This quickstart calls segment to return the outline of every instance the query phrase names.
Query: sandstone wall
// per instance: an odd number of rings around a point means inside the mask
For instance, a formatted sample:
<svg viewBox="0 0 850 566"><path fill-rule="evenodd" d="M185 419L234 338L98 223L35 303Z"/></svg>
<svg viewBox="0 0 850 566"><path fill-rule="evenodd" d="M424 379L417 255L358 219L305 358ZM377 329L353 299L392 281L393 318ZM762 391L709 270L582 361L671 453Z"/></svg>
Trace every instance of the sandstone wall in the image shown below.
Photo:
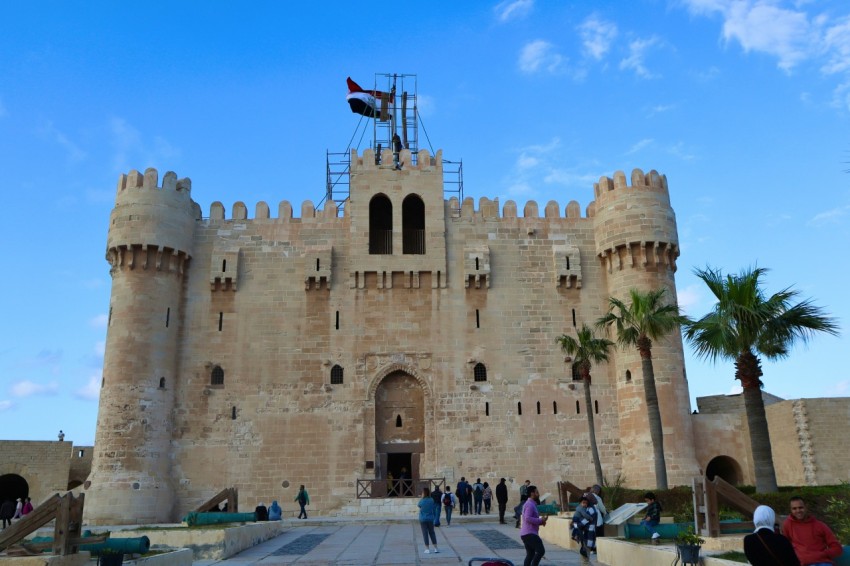
<svg viewBox="0 0 850 566"><path fill-rule="evenodd" d="M1 441L0 446L0 477L11 473L24 479L29 487L28 495L36 505L57 492L63 493L68 489L71 457L73 446L71 442L45 441Z"/></svg>

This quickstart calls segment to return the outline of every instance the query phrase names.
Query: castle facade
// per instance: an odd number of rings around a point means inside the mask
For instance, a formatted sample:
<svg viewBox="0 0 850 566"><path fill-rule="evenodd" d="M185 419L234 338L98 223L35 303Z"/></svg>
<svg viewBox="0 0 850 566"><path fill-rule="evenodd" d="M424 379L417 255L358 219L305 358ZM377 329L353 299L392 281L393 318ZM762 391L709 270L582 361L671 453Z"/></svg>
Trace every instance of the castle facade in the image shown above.
<svg viewBox="0 0 850 566"><path fill-rule="evenodd" d="M444 198L442 155L402 150L400 171L386 150L378 166L372 150L351 154L350 197L341 207L328 200L319 211L308 200L296 218L289 202L281 202L275 216L263 201L250 219L246 205L237 201L227 218L223 204L214 202L207 218L191 197L191 182L168 172L160 182L156 169L120 176L105 250L113 281L93 468L86 484L86 520L92 524L171 522L224 487L237 486L245 506L274 499L291 504L300 484L307 484L315 511L332 512L355 499L358 479L398 477L403 467L415 478L478 478L493 484L501 477L533 481L551 491L559 478L587 485L594 479L582 387L554 339L604 315L610 296L625 298L629 289L665 289L674 301L678 235L666 179L654 171L619 172L594 184L595 200L582 212L578 203L517 206L513 201ZM638 352L614 350L610 362L592 368L592 406L603 469L610 479L621 473L632 486L654 486L654 466ZM686 484L699 474L681 339L674 335L652 347L670 484Z"/></svg>

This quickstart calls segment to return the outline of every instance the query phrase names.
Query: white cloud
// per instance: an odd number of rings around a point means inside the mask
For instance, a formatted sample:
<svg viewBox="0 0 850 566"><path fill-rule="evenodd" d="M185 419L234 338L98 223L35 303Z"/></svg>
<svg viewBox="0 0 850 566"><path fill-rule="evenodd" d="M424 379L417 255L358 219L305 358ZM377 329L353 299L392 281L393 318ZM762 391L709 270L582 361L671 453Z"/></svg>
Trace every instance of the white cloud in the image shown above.
<svg viewBox="0 0 850 566"><path fill-rule="evenodd" d="M590 173L579 173L562 169L551 169L548 174L544 177L544 182L548 184L558 184L566 186L570 186L583 188L592 187L594 183L598 182L601 175Z"/></svg>
<svg viewBox="0 0 850 566"><path fill-rule="evenodd" d="M652 37L647 39L637 39L629 43L629 54L627 58L622 59L619 66L621 70L632 70L637 75L642 78L654 78L657 76L648 70L645 64L645 56L650 49L661 42L657 37Z"/></svg>
<svg viewBox="0 0 850 566"><path fill-rule="evenodd" d="M95 328L106 328L108 323L108 314L99 314L94 317L89 321L89 325Z"/></svg>
<svg viewBox="0 0 850 566"><path fill-rule="evenodd" d="M668 153L685 161L690 161L696 158L696 155L685 147L683 142L679 142L668 147L667 150Z"/></svg>
<svg viewBox="0 0 850 566"><path fill-rule="evenodd" d="M8 410L14 407L14 403L12 401L6 400L0 400L0 412Z"/></svg>
<svg viewBox="0 0 850 566"><path fill-rule="evenodd" d="M828 224L834 224L840 222L842 218L850 212L850 205L839 207L819 213L812 218L808 223L812 225L821 226Z"/></svg>
<svg viewBox="0 0 850 566"><path fill-rule="evenodd" d="M579 34L582 42L582 50L585 55L597 61L602 59L610 49L613 40L617 37L618 31L616 24L602 19L595 14L590 16L583 22L578 27Z"/></svg>
<svg viewBox="0 0 850 566"><path fill-rule="evenodd" d="M698 284L693 284L681 289L677 289L678 307L687 314L692 315L694 310L698 310L703 301L703 286Z"/></svg>
<svg viewBox="0 0 850 566"><path fill-rule="evenodd" d="M511 185L507 188L507 192L509 196L513 197L526 196L532 193L532 189L528 183L524 182L518 182Z"/></svg>
<svg viewBox="0 0 850 566"><path fill-rule="evenodd" d="M77 398L88 400L98 400L100 395L100 391L102 379L102 374L98 372L90 375L87 384L83 387L77 390L74 394Z"/></svg>
<svg viewBox="0 0 850 566"><path fill-rule="evenodd" d="M565 59L557 52L552 44L543 40L535 40L525 45L521 50L518 63L521 71L525 73L531 74L542 71L553 73L559 70Z"/></svg>
<svg viewBox="0 0 850 566"><path fill-rule="evenodd" d="M49 140L61 146L67 153L67 157L70 162L77 162L81 161L86 158L86 153L82 149L69 139L67 135L55 127L52 121L46 120L39 129L40 133Z"/></svg>
<svg viewBox="0 0 850 566"><path fill-rule="evenodd" d="M733 2L724 14L723 36L726 41L736 40L746 52L753 51L766 53L779 58L778 66L787 72L808 57L811 47L812 32L806 13L781 8L766 2Z"/></svg>
<svg viewBox="0 0 850 566"><path fill-rule="evenodd" d="M848 16L838 23L828 28L824 35L823 47L828 53L828 62L822 67L822 71L826 74L831 74L850 71L850 16Z"/></svg>
<svg viewBox="0 0 850 566"><path fill-rule="evenodd" d="M12 395L16 397L27 397L35 395L53 395L57 393L59 386L57 382L52 382L48 384L41 384L26 380L15 383L12 385L11 390Z"/></svg>
<svg viewBox="0 0 850 566"><path fill-rule="evenodd" d="M523 152L517 159L517 167L520 169L528 169L533 168L539 165L540 161L537 157L531 156Z"/></svg>
<svg viewBox="0 0 850 566"><path fill-rule="evenodd" d="M494 7L497 19L501 22L506 22L523 18L529 14L532 9L534 4L534 0L504 0Z"/></svg>
<svg viewBox="0 0 850 566"><path fill-rule="evenodd" d="M655 141L651 138L646 138L637 142L630 148L626 151L625 155L630 155L635 153L651 145Z"/></svg>
<svg viewBox="0 0 850 566"><path fill-rule="evenodd" d="M740 384L736 383L731 386L729 391L726 395L735 395L742 394L743 392L743 388Z"/></svg>
<svg viewBox="0 0 850 566"><path fill-rule="evenodd" d="M178 158L182 152L161 136L154 136L150 142L146 142L141 132L121 117L113 117L109 122L111 142L115 152L113 156L113 166L115 170L124 172L132 168L142 171L149 166Z"/></svg>

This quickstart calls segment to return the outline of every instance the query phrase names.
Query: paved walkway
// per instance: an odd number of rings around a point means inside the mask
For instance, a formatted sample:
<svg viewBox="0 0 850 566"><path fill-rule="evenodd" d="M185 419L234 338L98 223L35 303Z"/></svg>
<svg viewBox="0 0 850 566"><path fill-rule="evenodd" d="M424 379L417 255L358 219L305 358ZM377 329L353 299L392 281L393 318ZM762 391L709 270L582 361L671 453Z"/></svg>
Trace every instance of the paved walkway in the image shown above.
<svg viewBox="0 0 850 566"><path fill-rule="evenodd" d="M224 561L206 560L194 562L194 566L208 566L219 563L235 566L292 564L300 566L337 565L353 566L382 565L466 566L470 559L477 557L510 559L516 566L522 565L526 553L514 524L500 525L496 522L464 521L458 517L449 528L444 524L436 530L440 554L425 554L420 527L417 521L400 519L383 523L343 523L310 521L313 524L297 525L275 538L260 544ZM577 566L581 564L579 554L545 542L547 553L540 566ZM602 565L594 557L591 563ZM480 566L482 561L475 561L474 566Z"/></svg>

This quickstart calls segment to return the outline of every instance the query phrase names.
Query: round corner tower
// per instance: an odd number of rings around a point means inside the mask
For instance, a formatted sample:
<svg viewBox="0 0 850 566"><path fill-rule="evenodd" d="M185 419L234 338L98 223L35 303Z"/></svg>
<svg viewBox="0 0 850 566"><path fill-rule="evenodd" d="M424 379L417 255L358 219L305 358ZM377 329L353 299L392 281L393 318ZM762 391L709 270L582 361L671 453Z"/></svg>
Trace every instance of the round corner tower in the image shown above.
<svg viewBox="0 0 850 566"><path fill-rule="evenodd" d="M147 169L143 175L135 170L119 178L115 206L111 212L106 254L112 280L108 327L92 470L87 483L85 519L89 524L131 524L173 521L174 488L171 476L171 430L178 356L178 345L185 271L191 255L195 223L201 212L190 196L191 183L189 179L178 180L174 172L166 173L160 188L156 169Z"/></svg>
<svg viewBox="0 0 850 566"><path fill-rule="evenodd" d="M677 301L674 275L679 249L675 214L671 206L666 178L653 170L646 174L635 168L628 185L624 172L618 171L613 179L603 176L595 186L594 225L597 254L602 264L608 295L628 302L628 291L633 288L644 292L664 288L670 302ZM698 471L694 448L689 395L684 366L684 355L681 336L677 333L652 344L652 359L662 423L666 467L670 485L688 484ZM622 451L622 471L630 485L648 487L655 485L653 450L646 407L640 356L636 349L617 349L612 361L618 400L620 436Z"/></svg>

